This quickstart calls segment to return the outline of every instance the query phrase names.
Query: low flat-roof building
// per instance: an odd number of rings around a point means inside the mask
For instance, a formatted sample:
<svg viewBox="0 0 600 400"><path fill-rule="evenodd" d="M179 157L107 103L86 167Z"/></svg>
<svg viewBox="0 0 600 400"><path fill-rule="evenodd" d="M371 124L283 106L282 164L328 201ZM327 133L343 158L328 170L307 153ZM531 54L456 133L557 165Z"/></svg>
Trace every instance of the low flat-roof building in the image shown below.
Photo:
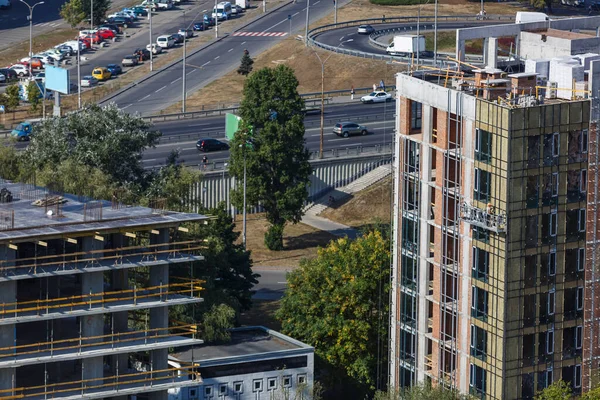
<svg viewBox="0 0 600 400"><path fill-rule="evenodd" d="M231 341L223 344L209 345L194 345L172 355L169 362L173 367L178 367L182 364L194 364L199 366L195 369L202 377L202 382L186 388L170 389L170 400L195 400L226 399L247 400L282 398L295 399L300 392L307 396L312 391L314 380L314 348L278 332L259 326L235 328L231 332Z"/></svg>

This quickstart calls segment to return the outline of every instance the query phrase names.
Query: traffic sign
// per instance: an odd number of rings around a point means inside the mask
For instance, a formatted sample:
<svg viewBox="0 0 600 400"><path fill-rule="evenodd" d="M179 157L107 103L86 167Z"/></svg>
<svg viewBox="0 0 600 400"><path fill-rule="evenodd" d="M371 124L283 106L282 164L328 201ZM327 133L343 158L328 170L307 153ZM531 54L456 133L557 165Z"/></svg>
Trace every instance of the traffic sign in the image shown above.
<svg viewBox="0 0 600 400"><path fill-rule="evenodd" d="M293 19L292 18L292 16L290 13L287 18L289 20Z"/></svg>

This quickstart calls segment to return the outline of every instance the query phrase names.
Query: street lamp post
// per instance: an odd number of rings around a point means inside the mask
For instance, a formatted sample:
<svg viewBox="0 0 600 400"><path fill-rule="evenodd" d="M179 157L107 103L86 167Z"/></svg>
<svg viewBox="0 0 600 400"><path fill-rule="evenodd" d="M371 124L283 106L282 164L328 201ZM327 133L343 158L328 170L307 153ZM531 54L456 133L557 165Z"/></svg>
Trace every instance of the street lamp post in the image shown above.
<svg viewBox="0 0 600 400"><path fill-rule="evenodd" d="M217 4L217 0L215 0L214 10L213 15L214 13L215 25L215 38L218 38L218 15Z"/></svg>
<svg viewBox="0 0 600 400"><path fill-rule="evenodd" d="M320 128L320 143L319 158L321 159L323 158L324 136L324 68L326 63L329 59L335 52L331 52L328 57L324 60L320 57L317 51L313 49L314 53L317 57L321 65L321 105ZM349 39L341 42L336 48L337 49L344 45L346 43L351 42L355 39Z"/></svg>
<svg viewBox="0 0 600 400"><path fill-rule="evenodd" d="M28 7L30 12L28 17L29 21L30 28L29 53L29 76L32 77L31 56L32 58L33 53L32 52L32 25L33 9L38 5L44 4L44 1L39 1L41 2L36 3L32 6L23 0L19 0Z"/></svg>
<svg viewBox="0 0 600 400"><path fill-rule="evenodd" d="M305 36L304 41L305 39L305 45L308 46L308 34L309 18L310 0L307 0L306 15L305 32Z"/></svg>
<svg viewBox="0 0 600 400"><path fill-rule="evenodd" d="M152 6L151 4L148 8L149 29L149 33L150 53L150 70L152 73L153 69L153 54L152 50L153 46L152 25Z"/></svg>
<svg viewBox="0 0 600 400"><path fill-rule="evenodd" d="M243 208L242 213L243 217L242 226L242 241L245 250L246 248L246 207L247 209L246 202L247 173L246 164L246 149L248 142L244 139L244 143L239 145L243 152L243 164L244 168L243 175Z"/></svg>
<svg viewBox="0 0 600 400"><path fill-rule="evenodd" d="M184 34L183 49L183 65L182 84L183 88L182 89L182 112L185 113L186 111L186 52L187 32L188 30L185 21L185 11L184 9L183 14L184 23L183 25L185 30Z"/></svg>

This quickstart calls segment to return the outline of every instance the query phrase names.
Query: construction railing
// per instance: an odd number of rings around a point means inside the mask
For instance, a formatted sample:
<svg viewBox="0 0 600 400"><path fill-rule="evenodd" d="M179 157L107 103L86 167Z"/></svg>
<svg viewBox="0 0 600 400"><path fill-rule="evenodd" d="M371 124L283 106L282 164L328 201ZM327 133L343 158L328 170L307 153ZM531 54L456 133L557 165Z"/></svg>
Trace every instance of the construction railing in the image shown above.
<svg viewBox="0 0 600 400"><path fill-rule="evenodd" d="M12 361L17 362L29 359L37 360L44 357L51 358L58 355L62 356L75 353L79 354L90 351L103 349L107 351L124 346L141 346L154 345L162 343L172 344L175 339L195 339L199 328L195 323L175 326L114 333L96 336L80 337L6 347L0 348L0 363Z"/></svg>
<svg viewBox="0 0 600 400"><path fill-rule="evenodd" d="M26 317L38 316L55 312L66 313L72 313L76 311L83 311L104 309L117 304L121 306L128 303L135 306L148 301L158 301L167 302L171 299L182 296L197 297L203 289L201 285L205 281L199 280L192 280L184 283L172 283L140 288L136 286L130 289L83 294L58 298L41 299L0 304L0 321L7 319L14 319Z"/></svg>
<svg viewBox="0 0 600 400"><path fill-rule="evenodd" d="M200 375L193 370L198 366L191 365L161 370L144 371L104 377L42 385L0 390L0 399L27 399L31 400L80 396L83 397L93 394L97 395L107 391L107 397L118 396L120 391L136 389L142 389L160 385L173 387L195 385L201 384Z"/></svg>
<svg viewBox="0 0 600 400"><path fill-rule="evenodd" d="M181 241L175 242L116 248L86 251L44 256L40 256L10 260L0 260L0 278L22 275L31 275L80 270L87 272L93 272L95 268L124 268L127 264L131 263L133 267L148 263L164 261L172 262L176 259L191 259L193 255L198 255L206 246L203 241Z"/></svg>

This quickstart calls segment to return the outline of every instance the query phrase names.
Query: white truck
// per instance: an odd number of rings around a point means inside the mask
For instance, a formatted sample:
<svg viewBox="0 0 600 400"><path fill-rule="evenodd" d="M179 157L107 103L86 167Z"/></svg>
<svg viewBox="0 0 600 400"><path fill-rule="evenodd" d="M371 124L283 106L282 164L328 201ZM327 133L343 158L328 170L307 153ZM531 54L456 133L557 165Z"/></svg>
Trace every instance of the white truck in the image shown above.
<svg viewBox="0 0 600 400"><path fill-rule="evenodd" d="M515 23L519 24L521 23L534 22L538 22L549 21L549 17L544 13L538 12L517 12L516 14Z"/></svg>
<svg viewBox="0 0 600 400"><path fill-rule="evenodd" d="M420 53L425 51L425 37L420 35L400 35L398 36L394 36L393 41L387 48L386 52L391 55L407 56L411 56L414 54Z"/></svg>
<svg viewBox="0 0 600 400"><path fill-rule="evenodd" d="M249 0L236 0L235 4L239 6L244 9L250 8L249 7Z"/></svg>

